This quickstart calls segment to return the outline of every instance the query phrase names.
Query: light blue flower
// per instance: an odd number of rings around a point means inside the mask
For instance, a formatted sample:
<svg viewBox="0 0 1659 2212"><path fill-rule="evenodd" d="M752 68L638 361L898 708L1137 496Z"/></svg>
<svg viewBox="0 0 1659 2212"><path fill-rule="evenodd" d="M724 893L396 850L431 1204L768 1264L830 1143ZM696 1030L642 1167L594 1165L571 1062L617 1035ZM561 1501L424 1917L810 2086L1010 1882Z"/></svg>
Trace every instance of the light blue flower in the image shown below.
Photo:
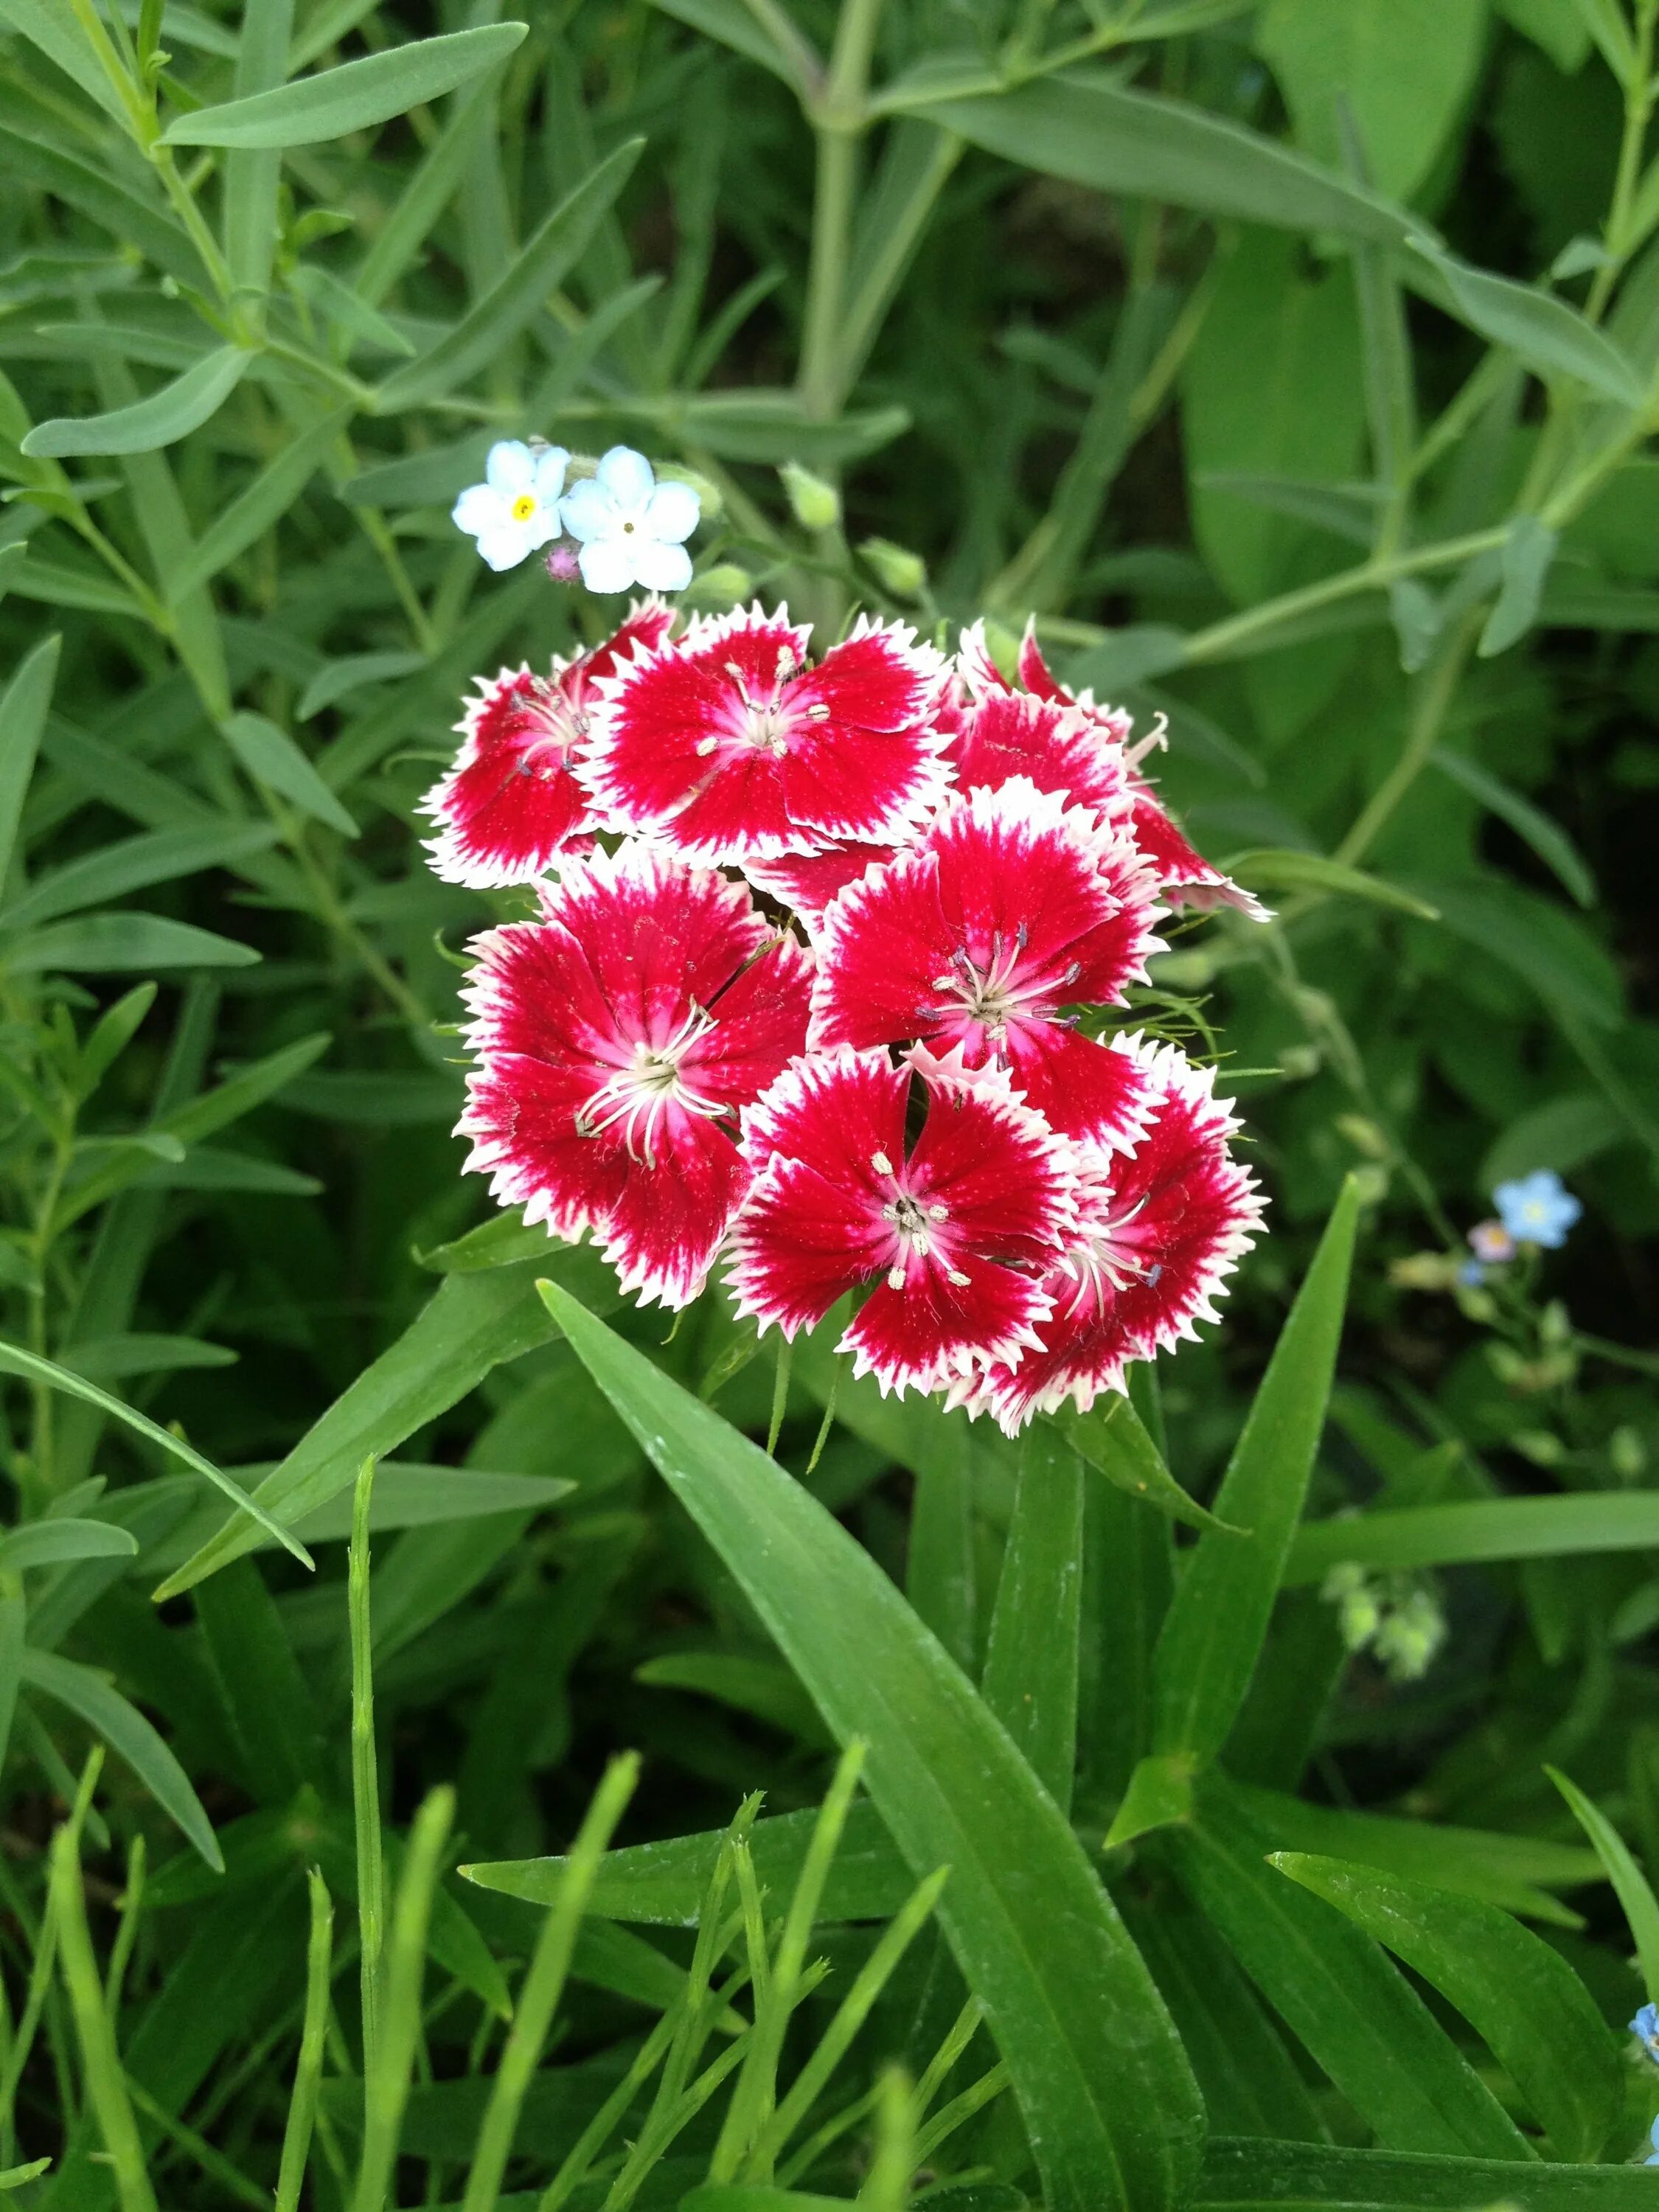
<svg viewBox="0 0 1659 2212"><path fill-rule="evenodd" d="M651 465L637 452L618 445L600 459L594 477L574 484L560 506L564 526L580 546L579 558L584 584L595 592L619 593L637 586L657 592L683 590L691 580L691 562L684 543L699 522L700 495L690 487L676 481L657 484Z"/></svg>
<svg viewBox="0 0 1659 2212"><path fill-rule="evenodd" d="M1642 2006L1629 2024L1631 2032L1640 2042L1646 2055L1659 2063L1659 2008L1650 2002Z"/></svg>
<svg viewBox="0 0 1659 2212"><path fill-rule="evenodd" d="M1525 1243L1555 1249L1564 1244L1568 1232L1582 1214L1582 1203L1565 1188L1559 1176L1552 1170L1539 1170L1520 1179L1499 1184L1493 1193L1493 1200L1504 1228L1517 1243Z"/></svg>
<svg viewBox="0 0 1659 2212"><path fill-rule="evenodd" d="M484 483L467 488L458 498L451 517L458 527L477 539L480 556L496 572L513 568L559 535L559 501L570 455L559 447L534 447L518 441L495 443L487 456Z"/></svg>

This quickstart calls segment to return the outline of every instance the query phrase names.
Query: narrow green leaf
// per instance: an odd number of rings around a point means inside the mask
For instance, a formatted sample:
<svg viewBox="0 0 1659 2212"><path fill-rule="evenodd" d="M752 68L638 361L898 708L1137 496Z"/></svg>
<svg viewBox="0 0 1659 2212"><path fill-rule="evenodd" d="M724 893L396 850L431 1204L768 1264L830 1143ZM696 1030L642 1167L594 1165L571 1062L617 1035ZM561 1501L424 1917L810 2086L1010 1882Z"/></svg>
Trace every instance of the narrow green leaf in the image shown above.
<svg viewBox="0 0 1659 2212"><path fill-rule="evenodd" d="M77 917L36 930L8 945L0 958L11 972L115 973L210 968L240 968L256 964L261 957L253 948L215 933L139 910L125 910Z"/></svg>
<svg viewBox="0 0 1659 2212"><path fill-rule="evenodd" d="M50 704L62 641L51 635L37 644L19 665L0 700L0 890L3 887L11 860L19 821Z"/></svg>
<svg viewBox="0 0 1659 2212"><path fill-rule="evenodd" d="M81 89L125 128L129 124L125 104L106 73L73 9L51 0L0 0L0 21L37 46Z"/></svg>
<svg viewBox="0 0 1659 2212"><path fill-rule="evenodd" d="M460 183L474 149L477 132L490 118L491 75L483 72L447 118L439 137L425 153L417 168L400 184L399 195L358 269L353 288L358 300L372 307L382 301L416 257Z"/></svg>
<svg viewBox="0 0 1659 2212"><path fill-rule="evenodd" d="M762 1452L551 1285L544 1293L573 1346L733 1574L841 1742L865 1741L869 1794L915 1875L951 1868L939 1915L970 1985L996 2020L1053 2212L1178 2203L1189 2180L1201 2121L1195 2086L1153 1985L1069 1828L1001 1729L879 1568L825 1510Z"/></svg>
<svg viewBox="0 0 1659 2212"><path fill-rule="evenodd" d="M1049 1419L1072 1449L1086 1463L1126 1494L1195 1529L1225 1528L1182 1487L1170 1473L1149 1433L1128 1400L1114 1395L1087 1415L1068 1404ZM1227 1528L1228 1534L1245 1533Z"/></svg>
<svg viewBox="0 0 1659 2212"><path fill-rule="evenodd" d="M1082 1461L1052 1425L1034 1424L1024 1442L981 1683L981 1694L1061 1810L1070 1808L1076 1754L1079 1613L1083 1560L1084 1474Z"/></svg>
<svg viewBox="0 0 1659 2212"><path fill-rule="evenodd" d="M1387 880L1314 853L1285 848L1253 849L1231 856L1225 864L1228 872L1249 887L1261 890L1309 890L1357 897L1401 910L1428 921L1438 919L1437 910L1414 894Z"/></svg>
<svg viewBox="0 0 1659 2212"><path fill-rule="evenodd" d="M221 726L226 739L249 775L298 805L302 811L348 837L356 837L359 827L294 739L265 717L249 712L238 712Z"/></svg>
<svg viewBox="0 0 1659 2212"><path fill-rule="evenodd" d="M280 1808L290 1804L303 1784L317 1778L319 1731L311 1694L270 1593L253 1562L244 1559L197 1589L194 1604L208 1662L240 1757L243 1782L257 1804Z"/></svg>
<svg viewBox="0 0 1659 2212"><path fill-rule="evenodd" d="M1566 833L1556 823L1488 770L1464 755L1436 747L1430 756L1431 765L1468 792L1514 830L1548 866L1580 907L1589 908L1596 904L1596 886L1589 868Z"/></svg>
<svg viewBox="0 0 1659 2212"><path fill-rule="evenodd" d="M1601 1095L1589 1091L1571 1093L1551 1100L1517 1118L1504 1129L1484 1158L1474 1179L1474 1188L1489 1194L1501 1182L1519 1178L1540 1168L1552 1168L1563 1176L1621 1141L1628 1133L1626 1121Z"/></svg>
<svg viewBox="0 0 1659 2212"><path fill-rule="evenodd" d="M1659 1905L1649 1881L1613 1826L1595 1803L1559 1769L1547 1765L1545 1771L1565 1800L1586 1834L1620 1904L1637 1952L1644 1987L1650 2002L1659 2002Z"/></svg>
<svg viewBox="0 0 1659 2212"><path fill-rule="evenodd" d="M804 36L797 33L792 40L787 33L793 27L788 10L781 7L768 11L763 22L759 11L742 0L653 0L663 11L763 67L799 92L810 90L822 76L822 64Z"/></svg>
<svg viewBox="0 0 1659 2212"><path fill-rule="evenodd" d="M9 1748L21 1680L22 1656L27 1620L27 1607L23 1595L0 1595L0 1763L3 1763Z"/></svg>
<svg viewBox="0 0 1659 2212"><path fill-rule="evenodd" d="M1243 1702L1265 1636L1300 1512L1324 1420L1334 1373L1358 1214L1358 1188L1351 1177L1345 1186L1278 1342L1216 1498L1218 1516L1250 1531L1247 1536L1206 1529L1186 1565L1160 1636L1155 1659L1157 1706L1152 1749L1203 1763L1220 1751Z"/></svg>
<svg viewBox="0 0 1659 2212"><path fill-rule="evenodd" d="M307 1553L257 1504L246 1498L224 1474L182 1439L149 1420L148 1417L68 1370L19 1346L0 1341L0 1370L45 1385L84 1401L111 1415L199 1474L233 1499L238 1508L238 1523L245 1515L279 1541L307 1567L313 1564Z"/></svg>
<svg viewBox="0 0 1659 2212"><path fill-rule="evenodd" d="M1184 1889L1219 1932L1261 1994L1382 2141L1392 2148L1514 2160L1533 2172L1526 2141L1420 1999L1376 1943L1329 1906L1284 1881L1267 1862L1274 1838L1256 1822L1240 1794L1212 1773L1201 1786L1200 1816L1190 1825L1164 1829L1151 1849L1173 1866Z"/></svg>
<svg viewBox="0 0 1659 2212"><path fill-rule="evenodd" d="M272 150L242 146L232 152L225 165L225 214L226 257L234 289L261 295L269 289L277 232L280 154ZM294 0L262 0L244 11L237 40L233 93L240 102L281 87L287 72L287 55L294 15Z"/></svg>
<svg viewBox="0 0 1659 2212"><path fill-rule="evenodd" d="M391 413L439 398L497 356L501 347L544 307L548 296L580 258L636 165L645 141L634 138L616 149L551 211L492 289L430 350L387 378L376 394L377 412Z"/></svg>
<svg viewBox="0 0 1659 2212"><path fill-rule="evenodd" d="M256 358L246 349L228 346L214 351L169 384L143 399L95 416L53 418L34 427L22 441L22 452L35 458L146 454L179 441L216 413Z"/></svg>
<svg viewBox="0 0 1659 2212"><path fill-rule="evenodd" d="M176 116L162 137L166 144L283 149L319 143L377 125L447 93L514 50L526 34L525 23L511 22L483 26L396 47L248 97Z"/></svg>
<svg viewBox="0 0 1659 2212"><path fill-rule="evenodd" d="M229 507L217 517L177 571L162 579L167 604L176 606L214 577L278 522L291 507L350 418L351 410L343 407L287 444Z"/></svg>
<svg viewBox="0 0 1659 2212"><path fill-rule="evenodd" d="M1138 1760L1105 1838L1105 1849L1117 1849L1160 1828L1190 1820L1194 1805L1192 1762L1181 1753L1149 1755Z"/></svg>
<svg viewBox="0 0 1659 2212"><path fill-rule="evenodd" d="M1414 2212L1467 2212L1470 2207L1524 2203L1528 2212L1651 2212L1653 2177L1638 2166L1584 2167L1534 2163L1522 2174L1514 2164L1495 2159L1414 2154L1289 2141L1212 2138L1194 2199L1194 2207L1227 2206L1231 2212L1254 2212L1271 2206L1409 2208Z"/></svg>
<svg viewBox="0 0 1659 2212"><path fill-rule="evenodd" d="M1324 231L1399 245L1423 226L1385 199L1340 178L1273 140L1188 105L1127 89L1097 73L1078 70L970 98L892 97L885 103L918 114L1012 161L1096 189L1301 232Z"/></svg>
<svg viewBox="0 0 1659 2212"><path fill-rule="evenodd" d="M635 1668L633 1678L642 1684L704 1694L811 1745L828 1748L830 1741L812 1703L791 1674L776 1661L737 1653L710 1651L660 1655Z"/></svg>
<svg viewBox="0 0 1659 2212"><path fill-rule="evenodd" d="M1477 650L1480 658L1495 657L1526 634L1538 618L1545 584L1559 544L1559 534L1532 514L1522 514L1510 526L1502 546L1499 592L1480 635Z"/></svg>
<svg viewBox="0 0 1659 2212"><path fill-rule="evenodd" d="M610 1851L602 1863L590 1901L591 1913L620 1922L675 1927L696 1927L726 1832L722 1829ZM887 1919L898 1911L914 1888L914 1880L872 1804L861 1799L852 1805L817 1911L823 1923ZM811 1808L756 1821L748 1832L757 1881L773 1898L790 1893L804 1867L818 1814ZM459 1871L478 1886L536 1905L551 1904L562 1881L566 1860L554 1857L465 1864Z"/></svg>
<svg viewBox="0 0 1659 2212"><path fill-rule="evenodd" d="M1492 877L1462 880L1414 880L1411 889L1437 908L1442 924L1515 972L1553 1009L1558 1005L1598 1029L1614 1030L1622 1018L1620 973L1601 945L1570 913L1511 881Z"/></svg>
<svg viewBox="0 0 1659 2212"><path fill-rule="evenodd" d="M297 720L307 720L353 692L369 684L390 681L415 672L426 665L422 656L417 652L393 650L349 656L325 663L307 685L295 711Z"/></svg>
<svg viewBox="0 0 1659 2212"><path fill-rule="evenodd" d="M111 1523L72 1517L42 1519L13 1530L0 1540L0 1572L15 1572L81 1559L137 1555L138 1543L129 1531Z"/></svg>
<svg viewBox="0 0 1659 2212"><path fill-rule="evenodd" d="M268 1528L300 1521L349 1487L365 1458L389 1455L410 1435L464 1396L496 1366L549 1341L558 1332L532 1289L530 1269L524 1267L448 1278L402 1336L363 1371L252 1493ZM253 1547L252 1533L229 1521L157 1589L157 1601L188 1589L223 1563ZM542 1271L557 1267L591 1298L618 1298L614 1276L590 1248L556 1247L538 1262Z"/></svg>
<svg viewBox="0 0 1659 2212"><path fill-rule="evenodd" d="M1505 2067L1562 2160L1595 2162L1620 2117L1623 2101L1621 2053L1577 1974L1555 1950L1499 1909L1447 1891L1333 1858L1281 1851L1271 1862L1304 1887L1323 1898L1419 1973L1462 2014Z"/></svg>
<svg viewBox="0 0 1659 2212"><path fill-rule="evenodd" d="M1540 377L1565 376L1629 409L1644 404L1645 391L1637 368L1613 342L1565 301L1543 290L1472 267L1420 238L1413 237L1401 268L1405 279L1483 337L1512 354Z"/></svg>
<svg viewBox="0 0 1659 2212"><path fill-rule="evenodd" d="M1560 1495L1475 1500L1358 1514L1309 1524L1297 1534L1283 1577L1286 1588L1319 1582L1334 1565L1352 1559L1367 1566L1398 1569L1659 1548L1659 1491L1576 1492Z"/></svg>
<svg viewBox="0 0 1659 2212"><path fill-rule="evenodd" d="M157 883L173 881L270 848L278 835L273 824L229 821L154 832L109 844L38 879L19 900L0 912L0 931L8 934Z"/></svg>
<svg viewBox="0 0 1659 2212"><path fill-rule="evenodd" d="M223 1862L216 1836L187 1775L172 1751L149 1721L100 1674L82 1665L26 1644L21 1658L23 1682L75 1712L121 1758L216 1872L222 1872Z"/></svg>

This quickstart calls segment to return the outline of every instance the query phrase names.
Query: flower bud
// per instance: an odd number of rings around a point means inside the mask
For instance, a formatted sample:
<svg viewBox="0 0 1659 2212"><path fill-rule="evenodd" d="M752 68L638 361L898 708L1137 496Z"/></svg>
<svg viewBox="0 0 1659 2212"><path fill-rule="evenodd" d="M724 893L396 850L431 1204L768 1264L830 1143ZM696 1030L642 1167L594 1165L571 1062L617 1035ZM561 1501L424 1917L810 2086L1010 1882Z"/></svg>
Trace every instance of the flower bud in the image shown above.
<svg viewBox="0 0 1659 2212"><path fill-rule="evenodd" d="M1608 1440L1608 1456L1613 1472L1621 1482L1636 1483L1645 1472L1648 1462L1647 1451L1640 1433L1627 1423L1614 1430Z"/></svg>
<svg viewBox="0 0 1659 2212"><path fill-rule="evenodd" d="M839 493L832 484L791 460L780 465L778 473L794 517L803 528L818 533L838 526L842 518L842 505Z"/></svg>
<svg viewBox="0 0 1659 2212"><path fill-rule="evenodd" d="M753 591L753 580L746 570L732 563L717 563L696 578L683 597L685 604L722 608L744 603Z"/></svg>
<svg viewBox="0 0 1659 2212"><path fill-rule="evenodd" d="M897 598L911 600L920 596L927 584L927 567L919 555L885 538L872 538L862 542L858 550L886 589Z"/></svg>

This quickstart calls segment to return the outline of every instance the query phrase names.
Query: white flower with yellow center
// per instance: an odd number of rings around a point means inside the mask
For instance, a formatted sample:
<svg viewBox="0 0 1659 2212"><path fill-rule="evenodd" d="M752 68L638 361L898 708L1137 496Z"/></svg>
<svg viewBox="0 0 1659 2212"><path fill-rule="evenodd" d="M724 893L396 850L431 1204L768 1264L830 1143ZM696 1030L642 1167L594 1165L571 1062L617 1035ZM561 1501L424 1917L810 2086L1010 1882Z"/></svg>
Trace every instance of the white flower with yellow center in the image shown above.
<svg viewBox="0 0 1659 2212"><path fill-rule="evenodd" d="M559 504L570 455L565 448L509 441L495 443L487 456L484 481L461 492L451 517L459 528L477 539L480 556L491 568L499 572L516 566L560 534Z"/></svg>

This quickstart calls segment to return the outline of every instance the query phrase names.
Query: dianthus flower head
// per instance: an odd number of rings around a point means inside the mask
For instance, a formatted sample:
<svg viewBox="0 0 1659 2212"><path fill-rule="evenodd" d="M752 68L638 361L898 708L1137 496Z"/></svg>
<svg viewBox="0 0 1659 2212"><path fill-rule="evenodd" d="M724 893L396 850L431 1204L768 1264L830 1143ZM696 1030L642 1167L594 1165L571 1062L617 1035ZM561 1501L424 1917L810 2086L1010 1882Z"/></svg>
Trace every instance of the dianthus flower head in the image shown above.
<svg viewBox="0 0 1659 2212"><path fill-rule="evenodd" d="M1088 690L1074 695L1054 678L1036 643L1034 624L1028 624L1019 652L1018 674L1025 695L1058 708L1080 714L1096 732L1102 751L1123 770L1132 835L1170 904L1206 911L1224 902L1257 921L1271 919L1268 908L1199 854L1165 809L1139 765L1148 748L1161 740L1162 720L1150 738L1131 745L1132 720L1122 709L1097 704ZM964 635L959 662L971 694L981 702L1015 690L997 669L984 643L982 629L978 626ZM1023 770L1042 782L1042 776L1035 767Z"/></svg>
<svg viewBox="0 0 1659 2212"><path fill-rule="evenodd" d="M810 629L756 607L695 623L680 641L635 658L603 688L604 706L585 772L599 802L617 823L657 837L694 861L714 865L817 853L841 842L898 842L911 835L941 795L949 780L943 737L927 720L936 693L939 657L901 624L877 624L866 617L815 665L806 659Z"/></svg>
<svg viewBox="0 0 1659 2212"><path fill-rule="evenodd" d="M915 1041L962 1054L965 1066L998 1067L1059 1133L1116 1147L1132 1144L1145 1122L1148 1082L1134 1058L1080 1034L1067 1007L1122 1003L1127 983L1145 977L1146 956L1156 948L1154 889L1129 840L1024 778L954 798L911 848L837 895L823 914L811 1028L813 1045L866 1047Z"/></svg>
<svg viewBox="0 0 1659 2212"><path fill-rule="evenodd" d="M1262 1202L1251 1175L1231 1156L1228 1139L1238 1127L1227 1104L1213 1097L1214 1070L1200 1070L1176 1047L1133 1037L1121 1042L1143 1070L1154 1093L1149 1124L1127 1156L1079 1151L1077 1174L1077 1227L1042 1279L1053 1314L1037 1325L1038 1341L1016 1363L1004 1363L952 1388L952 1401L992 1414L1008 1434L1015 1434L1038 1412L1054 1412L1068 1396L1085 1413L1103 1389L1122 1390L1125 1364L1196 1337L1195 1322L1217 1319L1213 1301L1259 1229Z"/></svg>
<svg viewBox="0 0 1659 2212"><path fill-rule="evenodd" d="M634 605L617 632L600 644L568 659L555 659L546 678L524 665L483 680L457 728L464 740L454 765L419 805L439 826L439 835L427 842L433 868L443 879L476 888L502 888L532 881L558 859L592 850L596 819L589 796L572 771L572 761L586 738L595 702L593 686L636 648L651 649L666 636L673 614L659 599Z"/></svg>
<svg viewBox="0 0 1659 2212"><path fill-rule="evenodd" d="M1013 1097L1006 1080L921 1051L896 1068L886 1053L841 1048L798 1060L743 1116L743 1146L757 1175L733 1226L731 1282L739 1311L793 1335L821 1320L847 1292L873 1285L838 1345L887 1392L935 1391L991 1361L1018 1362L1052 1309L1039 1279L1065 1244L1073 1220L1071 1158L1040 1116ZM927 1098L926 1119L913 1146L907 1143L907 1110L914 1089Z"/></svg>
<svg viewBox="0 0 1659 2212"><path fill-rule="evenodd" d="M474 1139L466 1167L489 1172L492 1195L567 1239L591 1229L628 1290L676 1308L700 1291L751 1175L736 1140L738 1113L771 1084L805 1042L808 956L757 915L744 887L635 843L568 867L556 887L543 889L540 921L502 926L475 941L479 961L465 996L474 1017L466 1036L476 1059L459 1132Z"/></svg>

